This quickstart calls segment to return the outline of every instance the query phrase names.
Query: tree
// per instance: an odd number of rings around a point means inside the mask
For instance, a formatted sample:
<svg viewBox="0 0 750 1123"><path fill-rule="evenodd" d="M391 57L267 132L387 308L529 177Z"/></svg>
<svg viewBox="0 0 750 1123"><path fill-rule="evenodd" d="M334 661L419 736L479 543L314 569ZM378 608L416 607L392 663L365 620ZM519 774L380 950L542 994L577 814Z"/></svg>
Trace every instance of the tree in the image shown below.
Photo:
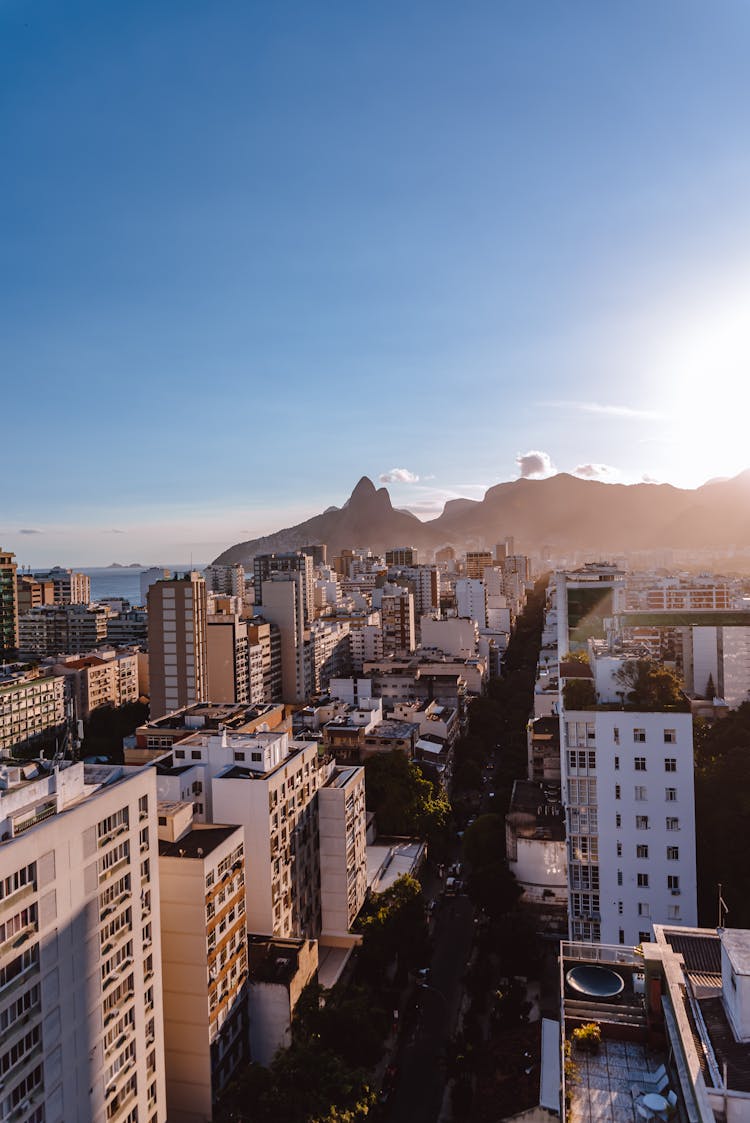
<svg viewBox="0 0 750 1123"><path fill-rule="evenodd" d="M405 835L425 838L446 828L450 813L450 805L446 795L435 783L424 777L420 769L399 750L378 754L365 761L365 786L368 810L375 811L380 834Z"/></svg>
<svg viewBox="0 0 750 1123"><path fill-rule="evenodd" d="M674 673L650 660L642 658L625 662L615 675L616 680L625 688L625 701L637 709L648 710L661 710L684 705L684 699L679 680Z"/></svg>
<svg viewBox="0 0 750 1123"><path fill-rule="evenodd" d="M476 907L481 909L494 920L508 913L515 906L522 890L503 859L471 871L468 883L469 896Z"/></svg>
<svg viewBox="0 0 750 1123"><path fill-rule="evenodd" d="M503 816L496 814L482 815L466 830L463 841L463 855L473 868L479 868L483 866L493 864L505 857L505 826Z"/></svg>
<svg viewBox="0 0 750 1123"><path fill-rule="evenodd" d="M382 983L388 969L394 962L402 976L410 967L423 965L428 955L429 938L424 906L424 898L419 881L408 875L402 875L389 889L375 897L370 912L359 920L364 939L359 954L359 964L364 977L374 984Z"/></svg>
<svg viewBox="0 0 750 1123"><path fill-rule="evenodd" d="M596 704L596 694L593 681L587 678L575 678L566 680L563 689L563 702L566 710L571 711L588 709Z"/></svg>

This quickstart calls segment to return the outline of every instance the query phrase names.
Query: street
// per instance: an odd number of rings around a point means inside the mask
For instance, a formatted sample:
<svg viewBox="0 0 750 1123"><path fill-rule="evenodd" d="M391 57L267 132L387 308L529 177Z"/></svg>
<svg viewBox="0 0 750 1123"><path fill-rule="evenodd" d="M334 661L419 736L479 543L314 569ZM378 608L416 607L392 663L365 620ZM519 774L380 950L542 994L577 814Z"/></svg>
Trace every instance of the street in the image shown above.
<svg viewBox="0 0 750 1123"><path fill-rule="evenodd" d="M446 1080L443 1060L446 1043L453 1034L463 992L463 978L469 958L474 934L474 910L467 896L460 895L454 898L443 898L437 912L433 936L434 949L428 986L417 987L415 994L420 1008L412 1011L403 1029L396 1060L399 1067L399 1077L392 1098L383 1116L391 1123L434 1123L440 1112Z"/></svg>

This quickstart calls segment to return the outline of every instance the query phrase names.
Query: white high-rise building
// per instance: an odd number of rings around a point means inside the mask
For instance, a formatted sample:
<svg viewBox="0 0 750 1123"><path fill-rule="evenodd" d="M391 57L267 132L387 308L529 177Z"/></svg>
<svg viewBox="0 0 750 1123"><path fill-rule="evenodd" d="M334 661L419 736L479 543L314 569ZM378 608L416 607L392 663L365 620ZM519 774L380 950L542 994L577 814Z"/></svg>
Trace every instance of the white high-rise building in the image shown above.
<svg viewBox="0 0 750 1123"><path fill-rule="evenodd" d="M484 582L480 579L467 577L456 579L455 592L458 617L474 620L482 627L486 626L486 594Z"/></svg>
<svg viewBox="0 0 750 1123"><path fill-rule="evenodd" d="M0 936L0 1118L18 1123L63 1123L83 1119L93 1123L162 1122L166 1120L155 772L150 769L43 762L0 770Z"/></svg>
<svg viewBox="0 0 750 1123"><path fill-rule="evenodd" d="M624 704L614 675L619 661L611 657L593 661L597 704L582 710L561 710L561 771L567 826L570 939L634 946L651 939L652 923L696 925L697 917L692 713L688 710L640 711Z"/></svg>

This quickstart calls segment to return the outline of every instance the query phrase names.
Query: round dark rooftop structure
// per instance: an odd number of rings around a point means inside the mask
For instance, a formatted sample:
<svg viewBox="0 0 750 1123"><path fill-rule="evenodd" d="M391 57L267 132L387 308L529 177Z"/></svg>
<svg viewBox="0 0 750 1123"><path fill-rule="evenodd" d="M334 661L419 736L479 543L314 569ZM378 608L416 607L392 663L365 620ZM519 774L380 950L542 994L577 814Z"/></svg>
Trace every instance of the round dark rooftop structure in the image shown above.
<svg viewBox="0 0 750 1123"><path fill-rule="evenodd" d="M594 1000L603 1000L618 997L624 989L624 981L620 974L606 967L587 964L583 964L570 969L566 975L566 981L569 987L578 994Z"/></svg>

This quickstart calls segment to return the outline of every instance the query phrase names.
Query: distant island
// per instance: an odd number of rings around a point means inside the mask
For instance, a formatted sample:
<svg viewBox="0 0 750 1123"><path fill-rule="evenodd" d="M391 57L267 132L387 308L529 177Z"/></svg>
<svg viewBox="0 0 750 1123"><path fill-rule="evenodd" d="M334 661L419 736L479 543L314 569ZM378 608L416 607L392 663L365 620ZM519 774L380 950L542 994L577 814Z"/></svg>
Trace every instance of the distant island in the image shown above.
<svg viewBox="0 0 750 1123"><path fill-rule="evenodd" d="M132 568L145 568L139 563L130 563L126 565L121 563L114 562L110 564L107 568L113 569Z"/></svg>

